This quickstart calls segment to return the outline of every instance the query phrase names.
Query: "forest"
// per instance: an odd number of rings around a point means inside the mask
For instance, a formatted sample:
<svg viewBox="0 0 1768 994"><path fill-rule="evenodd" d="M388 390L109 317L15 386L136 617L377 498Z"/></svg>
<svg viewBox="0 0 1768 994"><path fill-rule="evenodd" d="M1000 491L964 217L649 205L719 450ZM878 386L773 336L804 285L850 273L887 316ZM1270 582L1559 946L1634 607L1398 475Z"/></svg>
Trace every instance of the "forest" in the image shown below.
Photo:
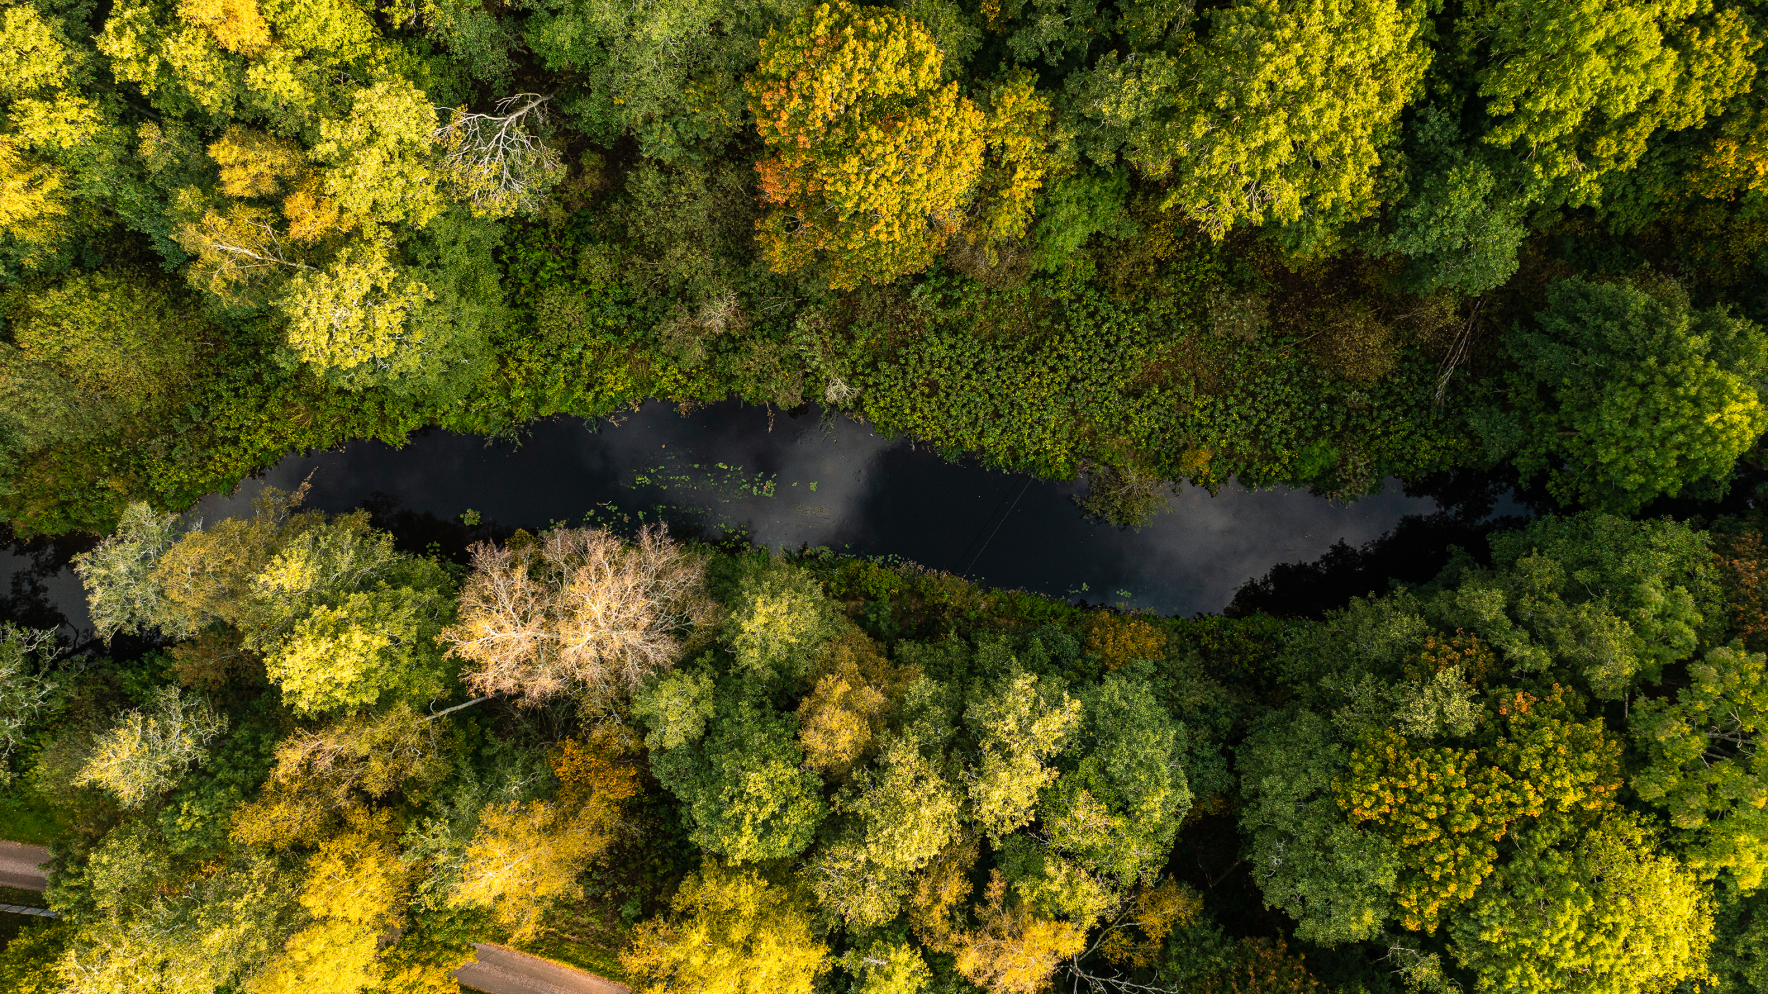
<svg viewBox="0 0 1768 994"><path fill-rule="evenodd" d="M1348 994L1754 992L1768 988L1768 655L1768 550L1757 514L1694 525L1595 512L1540 516L1452 556L1436 576L1306 617L1248 611L1178 620L982 588L949 574L821 551L786 557L750 547L565 526L477 541L456 556L414 553L362 511L330 516L272 490L251 516L198 524L133 503L111 536L76 558L101 644L59 652L53 630L0 627L0 713L11 816L31 815L53 845L47 901L63 918L14 928L0 959L0 989L24 993L451 992L477 941L509 943L655 993L1034 994L1045 991Z"/></svg>
<svg viewBox="0 0 1768 994"><path fill-rule="evenodd" d="M0 597L0 836L50 846L49 878L46 921L0 913L0 991L24 994L453 994L476 941L506 944L657 994L1694 994L1768 994L1768 407L1768 45L1761 0L335 0L2 0L0 32L0 539L71 549L94 629L78 634ZM509 440L555 414L594 419L655 399L689 411L728 401L854 419L947 456L1086 485L1077 514L1136 528L1180 485L1296 488L1351 502L1397 479L1439 495L1465 485L1514 493L1528 516L1460 513L1249 582L1226 613L1177 619L990 587L915 564L661 528L451 526L446 543L369 508L328 514L268 488L252 513L206 521L186 511L294 453L436 429Z"/></svg>

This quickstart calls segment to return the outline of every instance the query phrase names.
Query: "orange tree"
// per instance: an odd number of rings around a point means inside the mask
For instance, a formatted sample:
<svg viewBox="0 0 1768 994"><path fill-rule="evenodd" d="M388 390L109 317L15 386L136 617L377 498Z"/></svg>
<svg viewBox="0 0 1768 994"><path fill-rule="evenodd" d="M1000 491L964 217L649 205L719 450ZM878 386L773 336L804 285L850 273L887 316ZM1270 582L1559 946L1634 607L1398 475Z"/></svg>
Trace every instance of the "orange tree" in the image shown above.
<svg viewBox="0 0 1768 994"><path fill-rule="evenodd" d="M993 93L994 116L985 115L951 83L941 84L942 57L932 34L920 23L884 8L855 6L838 0L807 10L763 41L760 63L747 82L751 110L768 153L758 164L762 201L772 208L758 223L758 240L774 271L789 272L821 259L832 288L849 289L866 280L881 282L927 268L968 219L980 188L995 176L1002 193L980 226L991 237L1016 237L1029 219L1029 194L1042 184L1042 124L1048 117L1047 102L1020 76Z"/></svg>

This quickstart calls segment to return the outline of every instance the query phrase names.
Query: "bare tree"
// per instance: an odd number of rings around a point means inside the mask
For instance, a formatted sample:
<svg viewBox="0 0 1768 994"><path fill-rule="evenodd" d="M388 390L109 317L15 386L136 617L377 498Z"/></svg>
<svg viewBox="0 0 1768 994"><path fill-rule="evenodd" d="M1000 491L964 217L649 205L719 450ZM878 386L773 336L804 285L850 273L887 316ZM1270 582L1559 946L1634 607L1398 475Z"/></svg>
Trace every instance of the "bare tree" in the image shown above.
<svg viewBox="0 0 1768 994"><path fill-rule="evenodd" d="M546 106L551 96L532 93L521 93L499 99L492 114L470 113L464 108L439 108L446 120L433 131L432 139L440 148L440 166L475 212L481 216L502 217L535 209L543 192L562 177L564 169L558 152L537 134L546 121Z"/></svg>
<svg viewBox="0 0 1768 994"><path fill-rule="evenodd" d="M682 649L681 632L714 620L716 608L704 591L704 560L671 541L663 527L644 528L632 545L603 530L559 528L544 534L538 542L517 548L482 542L473 549L473 573L460 596L460 623L441 634L440 640L473 665L464 676L469 685L481 693L513 694L529 705L577 686L603 690L634 687L648 674L668 667Z"/></svg>

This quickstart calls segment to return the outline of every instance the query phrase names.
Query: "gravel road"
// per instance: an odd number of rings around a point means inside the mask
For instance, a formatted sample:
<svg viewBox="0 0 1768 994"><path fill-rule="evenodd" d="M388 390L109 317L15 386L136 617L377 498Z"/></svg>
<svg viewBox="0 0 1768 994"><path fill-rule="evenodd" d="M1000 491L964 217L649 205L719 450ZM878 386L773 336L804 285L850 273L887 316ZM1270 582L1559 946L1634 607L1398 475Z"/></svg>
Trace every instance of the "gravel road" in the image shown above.
<svg viewBox="0 0 1768 994"><path fill-rule="evenodd" d="M492 944L475 944L478 962L460 968L453 974L462 984L490 994L629 994L629 988L605 979L529 955Z"/></svg>
<svg viewBox="0 0 1768 994"><path fill-rule="evenodd" d="M0 840L0 886L36 891L41 891L47 886L47 877L39 866L48 860L50 854L44 847Z"/></svg>

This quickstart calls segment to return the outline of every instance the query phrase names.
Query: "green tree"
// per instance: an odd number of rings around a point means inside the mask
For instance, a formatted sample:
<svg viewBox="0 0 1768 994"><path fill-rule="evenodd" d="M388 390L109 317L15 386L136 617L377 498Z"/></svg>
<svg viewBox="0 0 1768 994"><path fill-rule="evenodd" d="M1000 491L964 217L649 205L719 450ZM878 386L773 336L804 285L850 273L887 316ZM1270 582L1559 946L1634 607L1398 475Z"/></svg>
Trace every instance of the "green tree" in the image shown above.
<svg viewBox="0 0 1768 994"><path fill-rule="evenodd" d="M25 741L27 729L36 716L54 703L57 685L49 670L56 649L54 632L23 629L8 622L0 623L0 787L9 783L12 777L11 761L14 751Z"/></svg>
<svg viewBox="0 0 1768 994"><path fill-rule="evenodd" d="M1125 890L1136 884L1149 882L1166 860L1181 821L1191 807L1191 792L1181 761L1181 729L1157 699L1146 681L1114 672L1081 696L1086 714L1070 751L1080 757L1039 799L1038 817L1050 847Z"/></svg>
<svg viewBox="0 0 1768 994"><path fill-rule="evenodd" d="M1549 486L1559 498L1629 512L1661 494L1675 495L1697 480L1725 478L1738 458L1768 426L1768 419L1756 383L1768 369L1768 338L1758 326L1721 308L1699 312L1674 293L1654 296L1632 285L1592 283L1574 276L1549 286L1547 309L1511 333L1509 349L1517 364L1508 392L1522 430L1515 463L1529 477L1547 471Z"/></svg>
<svg viewBox="0 0 1768 994"><path fill-rule="evenodd" d="M889 739L882 749L878 762L855 778L854 795L839 802L840 811L855 817L853 829L822 844L809 866L810 883L822 907L842 917L854 929L880 926L895 918L912 884L911 875L929 864L959 833L964 813L962 791L911 737Z"/></svg>
<svg viewBox="0 0 1768 994"><path fill-rule="evenodd" d="M1441 630L1464 629L1497 650L1512 673L1553 673L1564 682L1581 681L1600 699L1615 700L1640 681L1657 679L1667 665L1689 657L1720 609L1706 536L1684 524L1668 520L1636 522L1592 512L1571 516L1544 516L1517 530L1495 533L1489 538L1493 569L1480 569L1467 559L1457 559L1439 576L1423 609Z"/></svg>
<svg viewBox="0 0 1768 994"><path fill-rule="evenodd" d="M1712 917L1706 899L1694 878L1673 857L1659 853L1650 833L1625 814L1615 814L1568 849L1552 848L1551 838L1529 840L1481 891L1471 907L1448 923L1452 949L1460 963L1477 975L1479 991L1534 992L1598 992L1616 994L1667 990L1705 975L1707 950L1712 940Z"/></svg>
<svg viewBox="0 0 1768 994"><path fill-rule="evenodd" d="M853 948L837 962L856 979L855 994L921 994L934 979L919 950L909 943L893 943L875 941L863 949Z"/></svg>
<svg viewBox="0 0 1768 994"><path fill-rule="evenodd" d="M808 675L821 646L842 633L843 621L814 576L802 568L780 561L772 561L758 573L742 579L736 603L725 621L724 638L739 666L757 676L796 679Z"/></svg>
<svg viewBox="0 0 1768 994"><path fill-rule="evenodd" d="M350 94L348 115L320 121L312 156L321 163L324 188L345 213L369 223L425 225L441 212L441 201L430 153L432 135L436 126L436 112L424 93L405 79L380 80Z"/></svg>
<svg viewBox="0 0 1768 994"><path fill-rule="evenodd" d="M64 989L59 963L62 954L70 940L74 927L69 924L45 921L41 924L27 925L0 950L0 988L19 994L56 994Z"/></svg>
<svg viewBox="0 0 1768 994"><path fill-rule="evenodd" d="M1406 169L1403 192L1393 198L1381 232L1370 247L1375 251L1398 253L1412 260L1404 276L1407 288L1424 295L1445 291L1474 296L1502 285L1518 268L1517 252L1528 233L1524 216L1527 205L1524 193L1512 178L1513 168L1495 151L1470 141L1458 124L1459 115L1432 102L1419 108L1408 125L1404 148Z"/></svg>
<svg viewBox="0 0 1768 994"><path fill-rule="evenodd" d="M699 741L713 718L716 705L716 679L709 673L676 670L665 674L633 698L633 714L647 726L646 745L655 752L678 749Z"/></svg>
<svg viewBox="0 0 1768 994"><path fill-rule="evenodd" d="M115 534L78 562L98 628L106 636L150 627L170 636L189 636L218 621L235 628L237 644L264 657L267 671L298 711L361 707L393 694L423 700L440 692L448 675L436 638L454 619L453 583L437 562L396 552L388 534L371 531L361 511L328 521L318 512L291 513L292 498L268 492L253 519L230 518L172 539L174 519L155 515L143 505L133 507Z"/></svg>
<svg viewBox="0 0 1768 994"><path fill-rule="evenodd" d="M62 990L74 994L118 994L125 991L153 994L206 994L241 977L255 974L282 946L295 919L294 883L272 862L243 852L209 875L195 877L171 892L157 893L118 914L93 917L78 928L61 960Z"/></svg>
<svg viewBox="0 0 1768 994"><path fill-rule="evenodd" d="M658 780L681 801L692 827L691 836L697 846L738 863L788 858L808 848L826 812L818 774L804 767L804 755L796 740L797 722L794 716L776 711L751 688L730 680L719 688L710 728L700 740L652 753L652 769Z"/></svg>
<svg viewBox="0 0 1768 994"><path fill-rule="evenodd" d="M97 635L108 642L117 632L156 627L166 613L164 592L154 574L159 558L177 541L177 515L155 513L147 503L135 502L126 508L113 533L91 550L74 556L73 567L87 591L88 607Z"/></svg>
<svg viewBox="0 0 1768 994"><path fill-rule="evenodd" d="M1760 887L1768 861L1768 754L1760 746L1761 735L1768 729L1768 656L1718 646L1688 667L1689 685L1677 691L1674 699L1660 698L1642 701L1629 720L1633 736L1646 753L1648 763L1632 782L1640 797L1666 810L1672 825L1693 838L1686 857L1691 868L1706 875L1729 869L1737 885L1746 892Z"/></svg>
<svg viewBox="0 0 1768 994"><path fill-rule="evenodd" d="M1256 725L1236 754L1242 794L1247 799L1239 820L1247 856L1268 907L1279 908L1297 921L1297 937L1327 946L1373 938L1396 912L1392 892L1402 865L1402 852L1384 836L1350 824L1335 798L1334 784L1348 769L1347 754L1325 719L1309 712L1273 715Z"/></svg>
<svg viewBox="0 0 1768 994"><path fill-rule="evenodd" d="M110 460L99 454L104 446L147 446L161 452L152 430L194 397L209 378L207 341L215 330L198 316L197 301L144 272L108 271L81 273L29 291L15 290L5 306L12 344L0 343L0 492L9 489L7 477L39 456L54 459L54 452L80 465L101 465Z"/></svg>
<svg viewBox="0 0 1768 994"><path fill-rule="evenodd" d="M201 699L187 699L177 687L165 687L156 692L146 707L124 714L109 731L99 737L76 782L104 787L127 807L137 807L175 786L191 764L204 761L208 755L207 744L227 729L229 720Z"/></svg>
<svg viewBox="0 0 1768 994"><path fill-rule="evenodd" d="M209 330L194 312L194 300L160 285L150 275L123 271L101 271L74 275L38 292L18 296L8 313L12 339L26 361L49 365L71 381L82 404L110 406L118 417L139 417L189 395L202 373L201 344Z"/></svg>
<svg viewBox="0 0 1768 994"><path fill-rule="evenodd" d="M740 76L760 57L759 38L796 14L799 4L774 0L710 0L639 7L620 7L574 0L542 2L523 26L523 39L548 69L574 74L560 99L582 132L608 145L630 132L646 157L671 162L707 159L734 136L742 123L744 99Z"/></svg>
<svg viewBox="0 0 1768 994"><path fill-rule="evenodd" d="M1394 0L1355 3L1344 0L1241 0L1209 13L1209 31L1175 56L1155 51L1125 58L1114 52L1068 82L1084 114L1104 127L1089 154L1108 163L1121 142L1125 157L1148 176L1173 180L1164 206L1179 209L1218 237L1238 225L1280 222L1355 220L1375 207L1375 174L1382 150L1395 136L1398 114L1420 85L1431 58L1421 33L1423 7Z"/></svg>
<svg viewBox="0 0 1768 994"><path fill-rule="evenodd" d="M301 272L289 281L285 294L278 302L288 321L288 342L302 358L323 370L366 371L403 375L420 367L424 360L422 343L409 332L410 313L434 297L428 287L388 262L385 251L376 246L367 245L342 249L326 269Z"/></svg>

